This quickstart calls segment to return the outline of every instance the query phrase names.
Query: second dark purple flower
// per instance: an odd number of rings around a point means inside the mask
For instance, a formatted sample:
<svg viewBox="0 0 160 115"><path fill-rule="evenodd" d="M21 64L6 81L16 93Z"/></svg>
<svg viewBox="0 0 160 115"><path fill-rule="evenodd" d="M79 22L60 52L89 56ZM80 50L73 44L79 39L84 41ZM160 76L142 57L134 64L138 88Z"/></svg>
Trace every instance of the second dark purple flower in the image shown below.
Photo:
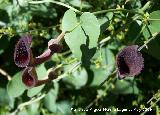
<svg viewBox="0 0 160 115"><path fill-rule="evenodd" d="M144 62L144 60L141 53L138 50L138 45L131 45L133 46L128 46L121 50L118 54L116 59L117 67L120 80L121 79L122 79L127 76L134 76L139 74L144 66L143 60Z"/></svg>

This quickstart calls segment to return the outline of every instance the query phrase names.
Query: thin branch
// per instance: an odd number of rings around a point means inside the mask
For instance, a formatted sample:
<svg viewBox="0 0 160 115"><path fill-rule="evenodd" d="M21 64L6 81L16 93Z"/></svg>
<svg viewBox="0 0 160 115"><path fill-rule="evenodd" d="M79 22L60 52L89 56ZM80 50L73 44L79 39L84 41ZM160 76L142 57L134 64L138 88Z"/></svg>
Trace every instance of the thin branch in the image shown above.
<svg viewBox="0 0 160 115"><path fill-rule="evenodd" d="M142 16L143 16L143 13L138 12L133 10L123 9L124 8L120 8L116 9L112 9L104 10L93 12L93 14L97 15L109 12L115 12L120 11L130 13L138 14Z"/></svg>
<svg viewBox="0 0 160 115"><path fill-rule="evenodd" d="M146 47L148 43L149 43L155 38L156 38L157 35L160 34L160 33L157 32L153 34L151 38L146 41L142 46L138 48L138 51L140 51L145 47Z"/></svg>
<svg viewBox="0 0 160 115"><path fill-rule="evenodd" d="M152 100L153 102L153 99L157 100L152 104L151 105L151 106L147 108L153 108L160 100L160 90L157 90L159 91L155 94L154 94L152 98L148 100L150 101L147 102L148 105ZM145 111L140 114L141 115L143 115L147 113L149 111Z"/></svg>
<svg viewBox="0 0 160 115"><path fill-rule="evenodd" d="M12 113L10 114L12 115L16 115L19 110L21 110L26 106L39 101L45 97L46 95L47 94L42 94L42 95L36 98L30 100L19 105L18 106L16 110Z"/></svg>
<svg viewBox="0 0 160 115"><path fill-rule="evenodd" d="M160 98L158 98L154 104L153 104L149 107L147 108L153 108L160 100ZM139 115L144 115L149 111L144 111L144 112Z"/></svg>
<svg viewBox="0 0 160 115"><path fill-rule="evenodd" d="M81 63L82 62L79 62L75 64L75 66L74 64L72 68L63 74L59 76L58 77L58 78L53 80L53 82L57 82L65 77L67 76L65 75L71 74L69 73L73 72L73 70L79 67Z"/></svg>
<svg viewBox="0 0 160 115"><path fill-rule="evenodd" d="M49 3L49 2L52 3L62 6L63 6L72 10L76 12L77 13L82 13L82 12L64 3L52 0L44 0L42 1L31 1L28 3L32 4L36 4Z"/></svg>
<svg viewBox="0 0 160 115"><path fill-rule="evenodd" d="M11 77L7 72L0 68L0 74L1 74L6 77L10 82L11 78Z"/></svg>
<svg viewBox="0 0 160 115"><path fill-rule="evenodd" d="M160 21L160 19L154 19L150 18L147 20L152 21Z"/></svg>
<svg viewBox="0 0 160 115"><path fill-rule="evenodd" d="M99 42L99 46L100 45L110 40L111 38L111 36L107 36L107 37L103 39Z"/></svg>

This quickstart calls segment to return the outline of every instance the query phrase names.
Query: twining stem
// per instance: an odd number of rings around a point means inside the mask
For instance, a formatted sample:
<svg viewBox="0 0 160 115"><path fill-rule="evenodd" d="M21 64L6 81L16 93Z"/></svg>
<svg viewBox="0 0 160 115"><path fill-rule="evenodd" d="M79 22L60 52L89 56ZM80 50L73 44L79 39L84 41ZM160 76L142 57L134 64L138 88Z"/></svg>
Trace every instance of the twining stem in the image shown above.
<svg viewBox="0 0 160 115"><path fill-rule="evenodd" d="M73 70L79 67L81 63L82 62L78 62L74 65L73 66L71 69L59 76L58 77L58 78L53 80L53 82L57 82L65 77L67 76L65 75L71 74L69 73L73 72Z"/></svg>
<svg viewBox="0 0 160 115"><path fill-rule="evenodd" d="M153 104L149 107L147 108L153 108L160 100L160 98L158 98L154 104ZM144 111L144 112L139 115L144 115L149 111Z"/></svg>
<svg viewBox="0 0 160 115"><path fill-rule="evenodd" d="M120 11L130 13L138 14L142 16L143 16L143 13L142 13L132 10L125 9L121 8L116 8L118 9L112 9L104 10L93 12L94 15L97 15L109 12L113 12Z"/></svg>
<svg viewBox="0 0 160 115"><path fill-rule="evenodd" d="M49 3L47 2L53 3L58 5L63 6L72 10L76 12L77 13L82 13L82 12L64 3L52 0L43 0L41 1L31 1L28 3L32 4L36 4Z"/></svg>
<svg viewBox="0 0 160 115"><path fill-rule="evenodd" d="M153 96L150 100L149 98L149 101L146 103L148 104L154 99L156 99L156 103L155 101L150 107L147 108L153 108L160 100L160 93L159 95L160 91L159 89L158 92L154 95ZM140 114L143 115L147 113L149 111L144 111L144 112Z"/></svg>
<svg viewBox="0 0 160 115"><path fill-rule="evenodd" d="M18 111L22 109L26 106L31 104L37 102L42 99L46 96L46 94L42 94L42 95L36 98L30 100L19 105L18 106L16 110L12 113L10 114L12 115L16 115Z"/></svg>
<svg viewBox="0 0 160 115"><path fill-rule="evenodd" d="M144 11L150 8L152 3L153 2L149 1L140 9Z"/></svg>
<svg viewBox="0 0 160 115"><path fill-rule="evenodd" d="M160 34L160 33L157 32L153 34L151 38L146 41L142 46L138 48L138 51L140 51L145 47L146 47L149 42L150 42L155 38L156 38L157 35Z"/></svg>
<svg viewBox="0 0 160 115"><path fill-rule="evenodd" d="M150 18L147 20L152 21L160 21L160 19L154 19Z"/></svg>

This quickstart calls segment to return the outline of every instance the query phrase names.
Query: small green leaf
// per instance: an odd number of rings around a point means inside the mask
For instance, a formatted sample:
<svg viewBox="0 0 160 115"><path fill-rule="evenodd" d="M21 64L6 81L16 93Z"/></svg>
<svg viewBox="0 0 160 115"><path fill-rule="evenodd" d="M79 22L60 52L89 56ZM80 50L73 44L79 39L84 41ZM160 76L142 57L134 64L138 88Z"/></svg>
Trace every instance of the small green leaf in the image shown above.
<svg viewBox="0 0 160 115"><path fill-rule="evenodd" d="M21 80L22 77L21 72L19 72L13 76L11 82L10 80L7 86L8 94L12 97L17 97L21 95L25 90L26 88L22 82L22 78Z"/></svg>

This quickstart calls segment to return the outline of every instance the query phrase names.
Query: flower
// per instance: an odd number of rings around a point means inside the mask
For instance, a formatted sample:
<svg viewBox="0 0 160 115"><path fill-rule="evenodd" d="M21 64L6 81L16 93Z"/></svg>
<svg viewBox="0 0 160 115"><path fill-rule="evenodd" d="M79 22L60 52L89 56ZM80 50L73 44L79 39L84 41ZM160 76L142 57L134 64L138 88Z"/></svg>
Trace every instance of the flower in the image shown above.
<svg viewBox="0 0 160 115"><path fill-rule="evenodd" d="M35 86L36 86L37 82L38 82L37 75L35 69L36 68L30 67L26 67L23 72L22 77L22 81L25 85L27 88L31 88Z"/></svg>
<svg viewBox="0 0 160 115"><path fill-rule="evenodd" d="M122 79L127 76L134 76L139 74L144 66L143 60L144 62L144 60L141 53L139 52L137 48L138 48L138 45L130 45L132 46L128 46L123 49L117 54L116 61L118 72L120 80L121 79Z"/></svg>
<svg viewBox="0 0 160 115"><path fill-rule="evenodd" d="M24 37L23 35L17 43L15 47L14 56L14 60L15 64L19 67L25 67L30 63L30 59L32 54L30 53L32 53L30 47L32 39L33 38L29 35L25 35Z"/></svg>

